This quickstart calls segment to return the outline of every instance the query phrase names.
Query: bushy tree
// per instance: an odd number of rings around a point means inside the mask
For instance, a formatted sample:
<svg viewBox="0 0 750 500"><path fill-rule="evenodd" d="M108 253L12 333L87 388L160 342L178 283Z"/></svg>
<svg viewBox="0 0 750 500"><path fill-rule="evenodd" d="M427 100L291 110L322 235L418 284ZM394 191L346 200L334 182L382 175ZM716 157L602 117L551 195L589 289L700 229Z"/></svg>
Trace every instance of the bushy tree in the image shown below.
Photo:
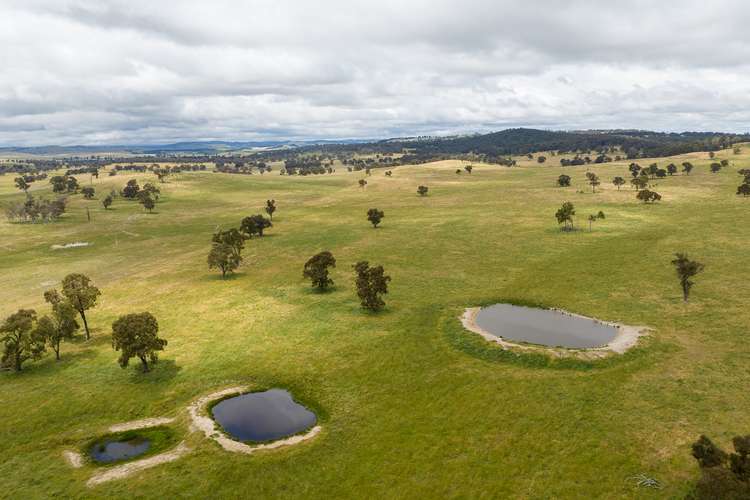
<svg viewBox="0 0 750 500"><path fill-rule="evenodd" d="M620 190L621 186L623 186L626 182L624 178L619 176L617 176L613 178L613 184L617 187L618 191Z"/></svg>
<svg viewBox="0 0 750 500"><path fill-rule="evenodd" d="M37 318L35 310L21 309L6 318L0 326L0 340L4 348L0 362L0 366L10 368L17 372L21 372L23 363L31 359L39 359L45 351L45 339L41 338L34 327Z"/></svg>
<svg viewBox="0 0 750 500"><path fill-rule="evenodd" d="M683 172L687 175L690 175L690 172L693 170L694 166L689 162L683 162L682 164L683 168Z"/></svg>
<svg viewBox="0 0 750 500"><path fill-rule="evenodd" d="M470 174L472 173L473 167L472 165L466 165L464 168L465 171Z"/></svg>
<svg viewBox="0 0 750 500"><path fill-rule="evenodd" d="M710 164L710 171L713 173L717 173L722 169L722 165L719 163L715 162Z"/></svg>
<svg viewBox="0 0 750 500"><path fill-rule="evenodd" d="M330 251L323 251L313 256L305 263L303 271L303 277L311 280L312 286L321 290L325 290L328 286L334 284L333 280L329 278L329 267L336 267L336 260Z"/></svg>
<svg viewBox="0 0 750 500"><path fill-rule="evenodd" d="M143 372L148 372L150 368L149 363L153 364L158 361L158 351L162 351L167 344L166 340L158 337L158 323L155 317L149 312L130 314L119 317L112 325L112 345L115 351L122 351L117 363L123 368L127 367L131 358L138 358L141 362Z"/></svg>
<svg viewBox="0 0 750 500"><path fill-rule="evenodd" d="M84 324L86 340L90 338L90 334L85 311L95 307L98 298L101 294L100 290L92 284L90 278L83 274L77 273L66 275L62 282L62 294L72 306L80 315Z"/></svg>
<svg viewBox="0 0 750 500"><path fill-rule="evenodd" d="M737 195L741 195L746 197L750 195L750 184L748 183L744 183L737 187Z"/></svg>
<svg viewBox="0 0 750 500"><path fill-rule="evenodd" d="M238 268L242 261L241 253L244 248L245 238L243 234L237 229L232 229L225 231L220 231L214 234L212 238L212 247L207 258L209 269L218 268L222 273L222 277L226 277L227 273L232 273Z"/></svg>
<svg viewBox="0 0 750 500"><path fill-rule="evenodd" d="M641 170L641 166L636 163L631 163L629 166L629 171L630 171L633 178L639 177L638 176Z"/></svg>
<svg viewBox="0 0 750 500"><path fill-rule="evenodd" d="M105 210L110 208L109 207L113 204L113 197L110 195L108 195L103 199L102 204L105 209Z"/></svg>
<svg viewBox="0 0 750 500"><path fill-rule="evenodd" d="M90 186L86 186L81 189L81 193L82 193L85 199L93 199L95 195L95 188L94 188Z"/></svg>
<svg viewBox="0 0 750 500"><path fill-rule="evenodd" d="M460 169L456 169L455 173L460 175L462 171Z"/></svg>
<svg viewBox="0 0 750 500"><path fill-rule="evenodd" d="M122 190L122 197L129 199L135 199L138 194L140 190L140 187L136 179L132 179L127 182L126 186Z"/></svg>
<svg viewBox="0 0 750 500"><path fill-rule="evenodd" d="M686 303L688 300L690 291L694 283L691 279L698 274L703 271L705 266L701 263L690 260L687 254L683 253L676 253L675 258L671 262L675 268L683 294L683 298Z"/></svg>
<svg viewBox="0 0 750 500"><path fill-rule="evenodd" d="M356 274L355 283L358 297L363 308L373 311L377 311L383 308L386 303L382 300L381 296L388 293L388 284L391 280L391 277L384 274L384 270L382 266L370 267L368 261L361 261L353 266Z"/></svg>
<svg viewBox="0 0 750 500"><path fill-rule="evenodd" d="M262 237L265 229L272 227L272 222L267 218L259 214L246 217L241 220L240 231L248 237L251 237L255 235Z"/></svg>
<svg viewBox="0 0 750 500"><path fill-rule="evenodd" d="M559 176L557 180L557 184L561 187L566 187L570 186L571 182L571 177L567 175L563 174Z"/></svg>
<svg viewBox="0 0 750 500"><path fill-rule="evenodd" d="M367 181L364 179L359 179L358 183L360 188L361 188L365 189L363 188L367 185Z"/></svg>
<svg viewBox="0 0 750 500"><path fill-rule="evenodd" d="M16 177L14 180L16 187L20 190L27 192L31 185L24 176L19 176L21 177Z"/></svg>
<svg viewBox="0 0 750 500"><path fill-rule="evenodd" d="M427 186L421 185L419 187L418 185L417 193L421 196L426 196L428 193L429 188Z"/></svg>
<svg viewBox="0 0 750 500"><path fill-rule="evenodd" d="M734 452L729 454L717 446L705 435L701 435L698 441L692 445L692 455L697 461L701 469L701 477L697 484L694 493L689 497L698 500L736 499L737 500L750 498L750 435L733 437Z"/></svg>
<svg viewBox="0 0 750 500"><path fill-rule="evenodd" d="M541 164L545 163L546 159L546 157L541 155L537 158L537 161L540 165Z"/></svg>
<svg viewBox="0 0 750 500"><path fill-rule="evenodd" d="M367 218L372 224L375 229L378 225L384 217L384 212L376 208L370 208L367 213Z"/></svg>
<svg viewBox="0 0 750 500"><path fill-rule="evenodd" d="M272 221L274 212L275 212L277 207L276 206L274 198L269 200L267 200L265 210L269 216L270 220Z"/></svg>
<svg viewBox="0 0 750 500"><path fill-rule="evenodd" d="M643 189L637 193L636 198L641 201L645 203L653 203L661 200L662 196L653 191L647 189Z"/></svg>
<svg viewBox="0 0 750 500"><path fill-rule="evenodd" d="M574 205L570 202L566 202L562 204L561 208L557 210L555 216L559 224L564 224L561 230L568 231L573 229L573 217L575 214L575 210Z"/></svg>
<svg viewBox="0 0 750 500"><path fill-rule="evenodd" d="M51 315L46 315L39 319L36 330L38 336L46 341L55 353L56 360L60 361L60 346L62 341L71 340L74 336L75 332L79 329L79 325L76 320L76 311L70 303L66 300L55 290L48 290L44 295L45 299L51 306L52 310Z"/></svg>
<svg viewBox="0 0 750 500"><path fill-rule="evenodd" d="M151 213L155 207L156 203L154 199L143 190L138 197L139 202L144 208L146 210Z"/></svg>
<svg viewBox="0 0 750 500"><path fill-rule="evenodd" d="M671 176L673 176L678 170L677 166L673 163L670 163L667 167L667 173Z"/></svg>

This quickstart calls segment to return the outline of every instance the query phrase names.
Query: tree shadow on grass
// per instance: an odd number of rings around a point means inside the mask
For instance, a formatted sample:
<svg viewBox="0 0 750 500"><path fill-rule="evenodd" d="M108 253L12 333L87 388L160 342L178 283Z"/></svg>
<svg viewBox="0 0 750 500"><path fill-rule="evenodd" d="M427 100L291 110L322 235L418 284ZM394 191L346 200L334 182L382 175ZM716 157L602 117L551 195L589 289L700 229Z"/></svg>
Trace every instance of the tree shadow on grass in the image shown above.
<svg viewBox="0 0 750 500"><path fill-rule="evenodd" d="M128 367L125 369L129 371L129 381L133 383L142 384L158 384L174 379L182 368L176 364L173 359L160 359L156 364L150 364L150 372L143 373L141 363L137 359L133 359Z"/></svg>
<svg viewBox="0 0 750 500"><path fill-rule="evenodd" d="M234 281L246 276L247 273L243 272L238 272L229 274L223 276L219 273L207 273L202 279L202 281L207 281L212 282L217 281L222 282L224 281L229 282Z"/></svg>

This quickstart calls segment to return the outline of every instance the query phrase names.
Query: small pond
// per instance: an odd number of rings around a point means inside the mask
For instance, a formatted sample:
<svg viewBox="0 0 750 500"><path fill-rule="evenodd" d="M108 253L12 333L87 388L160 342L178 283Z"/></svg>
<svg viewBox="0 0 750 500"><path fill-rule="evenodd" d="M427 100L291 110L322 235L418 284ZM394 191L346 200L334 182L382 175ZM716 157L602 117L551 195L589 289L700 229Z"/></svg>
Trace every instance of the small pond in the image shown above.
<svg viewBox="0 0 750 500"><path fill-rule="evenodd" d="M211 408L212 415L226 433L236 440L246 442L261 442L278 440L304 431L314 426L317 420L315 414L303 406L294 401L290 393L281 389L272 389L262 392L248 393L222 400Z"/></svg>
<svg viewBox="0 0 750 500"><path fill-rule="evenodd" d="M510 341L538 344L552 347L585 348L601 347L612 341L618 333L617 327L599 322L592 319L569 315L558 311L505 304L496 304L481 309L473 321L486 332Z"/></svg>
<svg viewBox="0 0 750 500"><path fill-rule="evenodd" d="M109 440L97 443L92 446L89 452L94 461L101 463L108 463L130 459L146 453L149 449L151 445L150 440L140 437L136 437L128 440Z"/></svg>

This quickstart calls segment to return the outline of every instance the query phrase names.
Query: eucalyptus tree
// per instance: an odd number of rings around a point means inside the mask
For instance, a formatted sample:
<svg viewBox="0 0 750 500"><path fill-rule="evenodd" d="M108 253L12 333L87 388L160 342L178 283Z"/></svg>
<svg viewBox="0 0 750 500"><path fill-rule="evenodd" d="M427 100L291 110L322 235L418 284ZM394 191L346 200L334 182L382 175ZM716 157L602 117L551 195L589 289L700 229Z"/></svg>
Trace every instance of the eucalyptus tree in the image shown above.
<svg viewBox="0 0 750 500"><path fill-rule="evenodd" d="M381 222L384 217L384 212L376 208L370 208L367 213L367 219L373 224L373 228L377 228L378 224Z"/></svg>
<svg viewBox="0 0 750 500"><path fill-rule="evenodd" d="M311 257L305 264L303 271L303 277L311 280L312 286L321 290L325 290L328 286L334 284L333 280L329 278L329 267L336 267L336 260L330 251L323 251Z"/></svg>
<svg viewBox="0 0 750 500"><path fill-rule="evenodd" d="M9 315L0 326L0 341L3 345L3 352L0 361L0 366L11 369L17 372L21 372L23 363L31 359L39 359L45 351L45 340L34 327L36 322L37 316L35 311L30 309L19 309L16 313Z"/></svg>
<svg viewBox="0 0 750 500"><path fill-rule="evenodd" d="M388 293L388 284L391 280L391 277L385 274L382 266L369 267L369 261L360 261L353 266L355 271L355 284L360 303L363 308L373 311L377 311L383 308L385 304L381 296Z"/></svg>
<svg viewBox="0 0 750 500"><path fill-rule="evenodd" d="M143 372L149 372L151 366L158 361L158 351L162 351L168 343L165 339L158 337L159 326L155 317L149 312L130 314L119 317L112 325L112 345L115 350L121 352L118 363L122 368L126 368L132 358L138 358L141 362Z"/></svg>
<svg viewBox="0 0 750 500"><path fill-rule="evenodd" d="M691 279L703 271L705 267L702 263L696 261L690 260L686 253L676 253L675 258L671 262L675 268L676 272L683 294L684 301L687 302L689 297L690 291L694 283Z"/></svg>
<svg viewBox="0 0 750 500"><path fill-rule="evenodd" d="M62 294L72 306L80 315L84 325L86 339L90 339L90 333L85 312L90 309L96 306L97 300L101 293L99 289L92 284L89 277L80 273L73 273L66 276L62 282Z"/></svg>
<svg viewBox="0 0 750 500"><path fill-rule="evenodd" d="M625 185L626 182L624 178L619 176L615 176L617 177L614 177L612 183L617 187L618 191L620 190L621 186Z"/></svg>
<svg viewBox="0 0 750 500"><path fill-rule="evenodd" d="M575 214L575 210L574 205L570 202L564 202L560 208L556 212L555 216L559 224L563 224L562 231L569 231L574 228L573 223L573 217Z"/></svg>

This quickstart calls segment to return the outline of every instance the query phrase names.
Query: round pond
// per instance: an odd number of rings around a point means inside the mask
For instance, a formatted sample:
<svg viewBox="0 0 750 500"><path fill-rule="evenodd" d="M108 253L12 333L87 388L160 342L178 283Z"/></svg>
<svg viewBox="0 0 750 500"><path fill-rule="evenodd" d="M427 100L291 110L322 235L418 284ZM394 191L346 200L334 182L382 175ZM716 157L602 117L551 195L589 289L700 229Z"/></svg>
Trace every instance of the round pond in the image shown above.
<svg viewBox="0 0 750 500"><path fill-rule="evenodd" d="M317 421L315 414L303 406L294 401L290 393L281 389L271 389L263 392L256 392L243 394L222 400L211 408L211 412L214 419L223 429L229 435L236 440L246 442L261 442L278 440L304 431L314 426Z"/></svg>
<svg viewBox="0 0 750 500"><path fill-rule="evenodd" d="M92 446L89 453L94 461L100 463L108 463L131 459L147 452L151 445L150 440L140 437L136 437L128 440L108 440L97 443Z"/></svg>
<svg viewBox="0 0 750 500"><path fill-rule="evenodd" d="M554 347L564 347L577 349L602 347L612 341L618 334L618 327L591 319L567 314L559 311L504 304L496 304L479 310L474 319L474 323L485 332L509 341L522 342Z"/></svg>

